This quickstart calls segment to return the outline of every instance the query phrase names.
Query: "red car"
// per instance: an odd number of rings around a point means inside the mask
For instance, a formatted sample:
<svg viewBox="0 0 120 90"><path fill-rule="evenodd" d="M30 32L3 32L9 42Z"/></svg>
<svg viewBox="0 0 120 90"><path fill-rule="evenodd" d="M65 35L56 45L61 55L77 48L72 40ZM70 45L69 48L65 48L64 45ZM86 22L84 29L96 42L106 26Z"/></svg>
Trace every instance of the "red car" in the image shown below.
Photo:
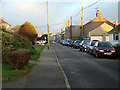
<svg viewBox="0 0 120 90"><path fill-rule="evenodd" d="M97 56L95 57L99 57L106 56L115 57L115 50L111 43L107 42L96 42L93 48L93 55Z"/></svg>

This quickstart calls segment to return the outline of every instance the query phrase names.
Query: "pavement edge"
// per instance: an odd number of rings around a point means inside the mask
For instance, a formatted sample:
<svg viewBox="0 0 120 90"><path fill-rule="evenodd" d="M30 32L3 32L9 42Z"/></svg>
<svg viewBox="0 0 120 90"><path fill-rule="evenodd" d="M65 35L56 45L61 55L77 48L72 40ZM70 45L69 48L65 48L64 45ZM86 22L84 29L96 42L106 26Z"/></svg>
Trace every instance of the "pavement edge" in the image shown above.
<svg viewBox="0 0 120 90"><path fill-rule="evenodd" d="M66 75L61 65L60 64L57 56L55 51L54 49L55 56L58 64L64 76L66 86L68 90L71 90L71 87L69 83Z"/></svg>

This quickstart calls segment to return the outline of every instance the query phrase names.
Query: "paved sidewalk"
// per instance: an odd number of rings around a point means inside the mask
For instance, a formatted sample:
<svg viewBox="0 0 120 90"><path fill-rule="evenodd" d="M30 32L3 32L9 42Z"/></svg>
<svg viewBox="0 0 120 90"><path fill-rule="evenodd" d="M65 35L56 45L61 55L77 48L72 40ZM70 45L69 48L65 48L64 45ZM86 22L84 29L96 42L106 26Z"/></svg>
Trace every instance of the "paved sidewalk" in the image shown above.
<svg viewBox="0 0 120 90"><path fill-rule="evenodd" d="M66 85L64 79L63 73L62 73L60 68L57 62L56 57L54 51L55 50L51 47L50 46L50 50L47 50L47 45L41 54L40 57L37 62L35 62L36 64L28 75L25 76L15 80L9 81L5 83L3 83L3 88L62 88L66 89Z"/></svg>
<svg viewBox="0 0 120 90"><path fill-rule="evenodd" d="M54 51L52 47L51 46L49 51L47 48L47 45L41 54L40 58L38 60L37 64L32 70L30 74L28 75L27 80L25 86L25 88L66 88L65 82L64 81L64 77L56 60L56 57Z"/></svg>

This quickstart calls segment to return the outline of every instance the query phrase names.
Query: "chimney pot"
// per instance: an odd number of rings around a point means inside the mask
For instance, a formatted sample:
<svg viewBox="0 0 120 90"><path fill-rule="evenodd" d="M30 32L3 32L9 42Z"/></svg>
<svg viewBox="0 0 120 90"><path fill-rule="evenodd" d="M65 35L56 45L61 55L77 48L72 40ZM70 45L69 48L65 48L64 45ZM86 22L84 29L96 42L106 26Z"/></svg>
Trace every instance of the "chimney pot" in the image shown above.
<svg viewBox="0 0 120 90"><path fill-rule="evenodd" d="M99 12L99 10L97 10L96 17L101 18L102 18L102 14L103 13Z"/></svg>

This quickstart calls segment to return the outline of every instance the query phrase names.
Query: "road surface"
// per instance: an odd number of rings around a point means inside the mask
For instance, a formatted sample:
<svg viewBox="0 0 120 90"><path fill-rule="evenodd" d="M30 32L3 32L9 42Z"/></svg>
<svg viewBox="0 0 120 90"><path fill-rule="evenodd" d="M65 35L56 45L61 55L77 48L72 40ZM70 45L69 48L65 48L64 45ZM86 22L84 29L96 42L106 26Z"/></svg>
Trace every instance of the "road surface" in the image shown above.
<svg viewBox="0 0 120 90"><path fill-rule="evenodd" d="M69 85L70 83L71 88L118 88L119 84L118 86L118 64L119 60L115 59L103 58L96 58L93 56L85 52L79 52L79 49L74 49L70 47L61 45L57 43L52 45L54 48L59 61L68 79Z"/></svg>

